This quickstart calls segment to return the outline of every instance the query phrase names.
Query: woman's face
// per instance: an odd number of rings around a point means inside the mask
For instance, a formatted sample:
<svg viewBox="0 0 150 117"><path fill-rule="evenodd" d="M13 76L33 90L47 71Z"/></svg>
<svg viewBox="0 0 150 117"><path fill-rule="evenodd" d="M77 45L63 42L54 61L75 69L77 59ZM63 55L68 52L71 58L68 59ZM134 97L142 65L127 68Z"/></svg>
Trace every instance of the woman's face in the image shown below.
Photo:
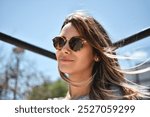
<svg viewBox="0 0 150 117"><path fill-rule="evenodd" d="M86 41L83 46L83 48L82 48L78 51L76 51L76 52L70 49L68 43L65 44L65 45L61 50L57 50L56 55L58 63L59 70L64 73L66 73L70 75L76 74L89 73L89 72L91 73L93 67L94 59L94 55L92 49L92 48ZM59 36L64 37L65 37L67 41L71 39L72 37L76 36L80 36L76 29L75 29L71 23L69 23L65 25L61 31Z"/></svg>

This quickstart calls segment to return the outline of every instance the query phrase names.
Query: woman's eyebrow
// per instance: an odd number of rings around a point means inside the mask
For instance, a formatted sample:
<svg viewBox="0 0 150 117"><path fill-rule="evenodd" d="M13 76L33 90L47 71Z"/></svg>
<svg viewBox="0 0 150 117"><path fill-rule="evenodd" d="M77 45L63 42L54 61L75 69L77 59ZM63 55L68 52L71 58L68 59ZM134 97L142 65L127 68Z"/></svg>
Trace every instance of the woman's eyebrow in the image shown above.
<svg viewBox="0 0 150 117"><path fill-rule="evenodd" d="M70 39L73 37L78 37L83 38L83 37L79 35L74 35L76 36L72 36L71 38L67 38L66 36L59 36L65 39Z"/></svg>
<svg viewBox="0 0 150 117"><path fill-rule="evenodd" d="M61 38L68 39L64 36L58 35L58 37L63 37Z"/></svg>
<svg viewBox="0 0 150 117"><path fill-rule="evenodd" d="M60 36L62 37L66 39L68 39L64 36Z"/></svg>

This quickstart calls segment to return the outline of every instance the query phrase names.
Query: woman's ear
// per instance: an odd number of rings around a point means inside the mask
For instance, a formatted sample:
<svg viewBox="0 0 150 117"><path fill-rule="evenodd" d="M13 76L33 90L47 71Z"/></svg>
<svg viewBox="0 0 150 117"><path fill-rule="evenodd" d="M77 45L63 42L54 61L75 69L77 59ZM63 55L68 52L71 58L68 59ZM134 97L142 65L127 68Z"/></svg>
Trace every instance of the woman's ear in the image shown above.
<svg viewBox="0 0 150 117"><path fill-rule="evenodd" d="M100 60L99 52L95 49L94 54L94 60L95 62L99 62Z"/></svg>
<svg viewBox="0 0 150 117"><path fill-rule="evenodd" d="M94 62L99 62L100 60L101 59L97 56L95 56L94 60L96 61Z"/></svg>

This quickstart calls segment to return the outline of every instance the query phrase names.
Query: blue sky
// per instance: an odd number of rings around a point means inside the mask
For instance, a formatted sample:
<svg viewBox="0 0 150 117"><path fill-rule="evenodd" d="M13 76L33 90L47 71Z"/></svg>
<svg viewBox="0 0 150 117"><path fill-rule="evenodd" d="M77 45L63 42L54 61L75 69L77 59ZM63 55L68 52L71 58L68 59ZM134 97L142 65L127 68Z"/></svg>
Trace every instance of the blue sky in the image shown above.
<svg viewBox="0 0 150 117"><path fill-rule="evenodd" d="M54 0L0 0L0 32L2 32L20 39L27 42L43 48L53 52L56 50L53 48L51 39L59 34L61 26L65 18L68 14L77 10L84 10L89 13L97 19L104 27L107 31L111 37L113 42L121 39L131 35L144 29L150 26L150 0L62 0L58 1ZM57 62L53 60L28 51L27 50L25 56L30 59L34 61L38 68L43 71L47 74L51 76L52 80L59 77L57 70ZM138 48L136 47L145 47L150 46L148 42L149 37L143 40L135 43L121 49L120 48L120 53L130 54ZM5 48L4 53L11 51L12 45L5 43L0 41L0 46L4 46L2 47ZM149 56L149 51L145 49L144 50L140 50L140 54L144 56ZM139 53L135 53L136 56L139 56Z"/></svg>

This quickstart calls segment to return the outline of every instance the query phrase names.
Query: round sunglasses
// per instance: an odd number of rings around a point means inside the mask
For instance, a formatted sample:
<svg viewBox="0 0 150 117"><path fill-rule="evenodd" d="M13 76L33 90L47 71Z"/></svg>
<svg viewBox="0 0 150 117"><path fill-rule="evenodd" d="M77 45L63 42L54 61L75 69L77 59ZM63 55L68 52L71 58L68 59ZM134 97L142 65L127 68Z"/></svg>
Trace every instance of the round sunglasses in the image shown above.
<svg viewBox="0 0 150 117"><path fill-rule="evenodd" d="M79 51L82 47L83 49L83 46L86 41L87 40L82 40L84 39L80 36L75 36L73 37L69 40L68 40L63 37L58 37L60 36L56 37L53 39L53 44L56 49L56 50L60 50L64 47L67 42L68 42L69 46L70 49L76 52L77 51Z"/></svg>

